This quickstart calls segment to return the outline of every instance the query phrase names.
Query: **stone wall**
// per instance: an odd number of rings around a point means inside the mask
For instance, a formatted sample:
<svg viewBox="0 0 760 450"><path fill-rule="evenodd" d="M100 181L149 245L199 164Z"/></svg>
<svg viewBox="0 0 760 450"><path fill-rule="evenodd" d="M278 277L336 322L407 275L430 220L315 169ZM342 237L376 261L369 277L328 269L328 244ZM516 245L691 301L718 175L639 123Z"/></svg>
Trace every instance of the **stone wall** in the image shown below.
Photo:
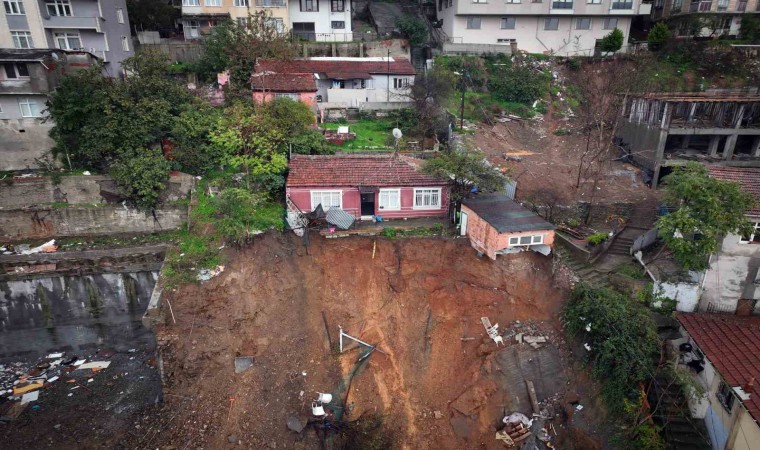
<svg viewBox="0 0 760 450"><path fill-rule="evenodd" d="M41 123L39 119L9 119L0 121L0 170L21 170L39 168L35 159L44 157L53 147L53 142L48 133L52 127L52 123Z"/></svg>

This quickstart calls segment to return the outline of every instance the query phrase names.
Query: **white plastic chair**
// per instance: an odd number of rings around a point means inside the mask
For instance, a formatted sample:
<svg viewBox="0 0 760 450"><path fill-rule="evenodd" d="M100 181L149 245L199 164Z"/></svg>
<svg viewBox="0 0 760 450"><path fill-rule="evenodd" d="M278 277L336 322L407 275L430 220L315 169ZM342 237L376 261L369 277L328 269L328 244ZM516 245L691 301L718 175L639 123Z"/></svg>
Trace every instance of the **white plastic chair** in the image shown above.
<svg viewBox="0 0 760 450"><path fill-rule="evenodd" d="M323 393L317 392L319 395L317 401L323 404L329 404L332 400L333 396L331 394L327 393Z"/></svg>
<svg viewBox="0 0 760 450"><path fill-rule="evenodd" d="M324 417L326 414L322 404L318 401L314 401L313 403L312 401L312 412L315 417Z"/></svg>

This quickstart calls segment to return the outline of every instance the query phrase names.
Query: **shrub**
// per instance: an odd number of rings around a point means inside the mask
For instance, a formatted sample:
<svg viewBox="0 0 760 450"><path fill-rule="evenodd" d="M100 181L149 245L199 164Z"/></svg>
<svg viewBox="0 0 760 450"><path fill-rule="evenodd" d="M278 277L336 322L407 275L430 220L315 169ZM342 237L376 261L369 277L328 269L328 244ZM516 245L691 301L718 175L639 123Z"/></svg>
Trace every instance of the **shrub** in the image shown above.
<svg viewBox="0 0 760 450"><path fill-rule="evenodd" d="M616 28L601 39L600 47L603 52L615 52L621 49L623 44L624 38L623 32L620 29Z"/></svg>
<svg viewBox="0 0 760 450"><path fill-rule="evenodd" d="M428 39L428 33L426 25L421 19L416 16L407 14L400 18L396 24L400 32L407 37L411 46L419 46L426 43Z"/></svg>
<svg viewBox="0 0 760 450"><path fill-rule="evenodd" d="M598 232L590 235L587 238L588 243L592 245L596 245L600 244L608 239L608 234L603 232Z"/></svg>
<svg viewBox="0 0 760 450"><path fill-rule="evenodd" d="M657 22L650 31L647 37L648 44L648 48L653 51L657 51L664 47L670 39L671 35L670 31L667 26L664 22Z"/></svg>
<svg viewBox="0 0 760 450"><path fill-rule="evenodd" d="M548 89L549 85L549 77L543 73L537 74L528 67L520 66L513 66L511 67L503 67L495 70L492 78L489 83L489 89L495 98L503 101L530 104L544 96Z"/></svg>
<svg viewBox="0 0 760 450"><path fill-rule="evenodd" d="M137 207L147 210L154 208L158 203L160 194L166 187L169 175L170 165L158 149L139 149L129 156L125 155L112 166L110 172L116 183L121 194Z"/></svg>
<svg viewBox="0 0 760 450"><path fill-rule="evenodd" d="M391 239L396 237L397 235L397 231L395 228L391 227L387 227L383 229L383 236Z"/></svg>

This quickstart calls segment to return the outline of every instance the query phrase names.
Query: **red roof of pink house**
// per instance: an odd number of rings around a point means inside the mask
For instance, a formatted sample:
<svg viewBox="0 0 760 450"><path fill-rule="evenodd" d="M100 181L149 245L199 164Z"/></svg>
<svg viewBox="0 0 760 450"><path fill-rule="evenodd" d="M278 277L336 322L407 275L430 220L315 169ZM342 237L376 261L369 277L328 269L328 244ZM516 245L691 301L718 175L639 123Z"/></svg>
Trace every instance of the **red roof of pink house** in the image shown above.
<svg viewBox="0 0 760 450"><path fill-rule="evenodd" d="M254 69L254 73L265 72L300 74L329 73L332 78L340 78L346 75L357 75L357 78L366 78L366 74L416 75L416 71L414 67L407 59L391 57L390 61L386 58L317 58L284 60L262 59L258 60Z"/></svg>
<svg viewBox="0 0 760 450"><path fill-rule="evenodd" d="M723 378L732 387L744 387L753 377L755 381L755 392L750 393L750 398L742 402L756 422L760 420L760 392L757 388L760 384L760 316L740 316L724 314L692 313L677 313L676 317Z"/></svg>
<svg viewBox="0 0 760 450"><path fill-rule="evenodd" d="M419 171L404 157L397 158L390 154L380 155L356 154L344 155L294 155L290 161L287 187L323 187L356 186L381 187L412 186L446 186L447 181L429 176Z"/></svg>
<svg viewBox="0 0 760 450"><path fill-rule="evenodd" d="M293 93L304 92L317 92L316 83L312 74L283 74L277 73L263 72L261 73L254 73L251 79L251 88L256 91L281 92Z"/></svg>
<svg viewBox="0 0 760 450"><path fill-rule="evenodd" d="M708 168L710 176L719 180L735 182L739 184L742 190L754 196L756 201L760 204L760 168L743 167L709 166ZM748 214L755 215L760 215L760 210L756 207L749 211Z"/></svg>

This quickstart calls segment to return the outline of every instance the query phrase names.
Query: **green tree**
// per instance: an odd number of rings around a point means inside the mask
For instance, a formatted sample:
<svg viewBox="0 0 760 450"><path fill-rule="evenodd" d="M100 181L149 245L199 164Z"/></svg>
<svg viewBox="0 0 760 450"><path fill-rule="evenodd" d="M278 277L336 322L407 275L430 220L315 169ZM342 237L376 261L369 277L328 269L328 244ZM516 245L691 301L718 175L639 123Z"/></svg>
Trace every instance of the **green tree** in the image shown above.
<svg viewBox="0 0 760 450"><path fill-rule="evenodd" d="M304 133L288 138L288 143L292 148L293 153L302 154L333 154L335 151L328 146L324 135L316 130L311 130Z"/></svg>
<svg viewBox="0 0 760 450"><path fill-rule="evenodd" d="M718 180L709 176L707 168L697 162L689 162L685 166L675 167L673 172L663 179L665 190L665 202L677 210L659 218L656 225L660 235L674 255L677 262L686 270L704 270L708 265L708 257L719 248L719 238L728 233L748 234L750 225L745 216L746 213L755 202L752 196L742 191L739 184Z"/></svg>
<svg viewBox="0 0 760 450"><path fill-rule="evenodd" d="M145 210L153 209L157 205L160 195L166 187L169 176L170 165L158 149L143 149L130 152L114 163L110 171L121 193L136 206Z"/></svg>
<svg viewBox="0 0 760 450"><path fill-rule="evenodd" d="M428 42L428 31L425 22L417 16L409 14L406 14L398 19L396 25L401 33L408 38L409 42L412 47L420 46Z"/></svg>
<svg viewBox="0 0 760 450"><path fill-rule="evenodd" d="M314 128L316 122L316 118L314 113L309 106L304 103L287 98L276 98L273 100L265 103L263 109L263 114L269 117L279 132L286 136L301 135Z"/></svg>
<svg viewBox="0 0 760 450"><path fill-rule="evenodd" d="M671 37L671 33L667 26L664 22L657 22L652 28L648 34L647 38L648 44L648 48L652 51L658 51L667 44Z"/></svg>
<svg viewBox="0 0 760 450"><path fill-rule="evenodd" d="M434 158L426 160L422 167L423 171L430 175L444 179L452 179L451 197L453 201L458 202L467 197L475 186L482 192L495 192L503 189L507 179L504 175L487 161L483 153L472 151L452 151L443 152Z"/></svg>
<svg viewBox="0 0 760 450"><path fill-rule="evenodd" d="M178 169L188 173L200 175L219 166L222 160L223 152L211 143L210 134L221 118L221 109L209 106L205 101L186 105L174 122L171 132L171 137L175 146L171 153Z"/></svg>
<svg viewBox="0 0 760 450"><path fill-rule="evenodd" d="M760 18L758 18L756 14L743 14L741 17L741 22L740 35L741 39L749 41L753 43L760 41Z"/></svg>
<svg viewBox="0 0 760 450"><path fill-rule="evenodd" d="M601 39L600 45L600 49L604 52L608 52L612 53L616 52L621 49L624 41L624 34L620 29L616 28Z"/></svg>
<svg viewBox="0 0 760 450"><path fill-rule="evenodd" d="M549 83L549 75L542 73L537 73L529 67L515 64L508 66L498 66L492 70L492 75L489 81L488 87L495 98L503 101L530 104L544 96L548 91Z"/></svg>

